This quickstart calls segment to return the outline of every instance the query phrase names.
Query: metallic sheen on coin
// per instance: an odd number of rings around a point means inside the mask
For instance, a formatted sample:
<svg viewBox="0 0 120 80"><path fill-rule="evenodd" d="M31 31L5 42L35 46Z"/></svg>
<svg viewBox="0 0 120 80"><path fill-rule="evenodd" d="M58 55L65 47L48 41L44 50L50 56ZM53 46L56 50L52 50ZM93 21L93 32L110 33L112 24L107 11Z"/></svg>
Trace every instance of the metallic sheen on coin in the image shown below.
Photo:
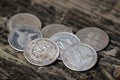
<svg viewBox="0 0 120 80"><path fill-rule="evenodd" d="M41 29L41 21L35 16L31 14L27 13L21 13L17 14L13 16L9 19L7 23L7 27L9 31L13 30L13 28L18 26L25 25L30 25L38 28Z"/></svg>
<svg viewBox="0 0 120 80"><path fill-rule="evenodd" d="M24 53L24 55L27 61L34 65L40 66L44 66L48 65L52 63L56 60L57 60L57 59L59 55L59 49L57 45L53 42L50 40L46 38L40 38L36 39L30 42L30 44L27 44L29 45L25 48Z"/></svg>
<svg viewBox="0 0 120 80"><path fill-rule="evenodd" d="M76 43L78 44L74 44L67 49L66 49L64 54L62 54L62 60L66 67L67 67L72 70L77 71L85 71L91 68L96 64L98 57L96 52L92 47L87 44L81 43Z"/></svg>
<svg viewBox="0 0 120 80"><path fill-rule="evenodd" d="M97 51L99 51L103 49L107 46L109 42L109 38L107 34L107 33L102 30L98 28L92 27L88 28L86 28L79 30L76 34L80 39L82 43L85 43L90 45Z"/></svg>
<svg viewBox="0 0 120 80"><path fill-rule="evenodd" d="M67 32L74 33L71 31L73 30L68 27L64 25L60 24L51 24L46 26L41 30L42 32L44 37L48 38L54 34L60 32Z"/></svg>
<svg viewBox="0 0 120 80"><path fill-rule="evenodd" d="M23 51L25 46L33 40L37 38L41 38L42 37L42 33L40 32L38 28L30 26L31 25L21 25L23 26L16 27L9 33L8 37L8 41L11 46L12 47L17 50L19 51Z"/></svg>
<svg viewBox="0 0 120 80"><path fill-rule="evenodd" d="M62 54L63 54L66 49L71 45L74 43L80 43L80 39L75 35L71 33L65 32L61 32L57 33L51 36L50 39L55 42L56 42L57 46L58 45L60 52L60 56L59 54L58 60L62 60L61 55Z"/></svg>

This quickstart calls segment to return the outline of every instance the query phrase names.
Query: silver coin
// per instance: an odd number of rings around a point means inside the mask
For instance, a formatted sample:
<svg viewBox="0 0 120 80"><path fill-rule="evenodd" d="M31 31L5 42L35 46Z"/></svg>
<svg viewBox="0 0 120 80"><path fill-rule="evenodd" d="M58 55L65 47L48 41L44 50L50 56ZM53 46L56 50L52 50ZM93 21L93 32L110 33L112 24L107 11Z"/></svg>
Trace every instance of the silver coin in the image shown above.
<svg viewBox="0 0 120 80"><path fill-rule="evenodd" d="M51 36L50 39L55 42L56 42L57 46L58 45L60 52L60 56L59 54L58 60L62 60L61 54L63 54L66 49L71 45L74 43L80 43L80 39L75 35L71 33L65 32L60 32L58 33L57 33Z"/></svg>
<svg viewBox="0 0 120 80"><path fill-rule="evenodd" d="M24 55L28 62L29 62L34 65L40 66L44 66L48 65L52 63L56 60L57 60L57 59L59 55L59 49L57 45L55 43L48 39L44 38L40 38L36 39L31 42L29 43L31 44L27 44L29 45L25 48L24 53Z"/></svg>
<svg viewBox="0 0 120 80"><path fill-rule="evenodd" d="M21 13L17 14L13 16L9 19L7 23L7 27L9 31L13 30L13 28L18 26L25 25L30 25L38 28L41 29L41 21L35 16L31 14L27 13Z"/></svg>
<svg viewBox="0 0 120 80"><path fill-rule="evenodd" d="M92 47L87 44L81 43L76 43L78 44L74 44L67 49L63 55L62 53L62 60L65 66L72 70L77 71L85 71L93 67L96 63L98 59L97 53L96 52Z"/></svg>
<svg viewBox="0 0 120 80"><path fill-rule="evenodd" d="M99 51L103 49L107 46L109 42L109 38L107 34L107 33L102 30L98 28L92 27L88 28L86 28L79 30L76 34L80 39L82 43L85 43L90 45L97 51Z"/></svg>
<svg viewBox="0 0 120 80"><path fill-rule="evenodd" d="M54 34L60 32L68 32L72 33L72 29L71 29L68 27L64 25L60 24L51 24L47 26L46 26L41 30L43 34L44 37L48 38Z"/></svg>
<svg viewBox="0 0 120 80"><path fill-rule="evenodd" d="M23 51L25 46L30 42L35 39L37 38L41 38L42 36L42 35L38 28L33 27L28 25L23 25L18 27L17 27L12 30L9 34L8 37L8 41L11 46L12 47L17 50L19 51Z"/></svg>

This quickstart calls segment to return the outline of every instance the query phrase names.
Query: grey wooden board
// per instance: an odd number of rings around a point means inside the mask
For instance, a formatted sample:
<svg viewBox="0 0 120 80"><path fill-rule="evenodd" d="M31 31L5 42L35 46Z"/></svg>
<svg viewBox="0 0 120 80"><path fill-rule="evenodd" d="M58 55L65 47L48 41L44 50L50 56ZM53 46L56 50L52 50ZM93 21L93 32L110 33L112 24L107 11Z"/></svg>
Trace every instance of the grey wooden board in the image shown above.
<svg viewBox="0 0 120 80"><path fill-rule="evenodd" d="M0 80L6 80L4 79L13 80L15 79L20 80L77 80L119 80L120 78L120 36L120 4L120 0L63 0L57 1L59 0L0 0L0 16L3 18L0 18ZM110 42L108 46L103 50L99 52L98 51L99 58L98 63L93 68L88 71L84 72L75 72L70 70L64 66L62 62L58 61L57 61L51 65L46 67L37 67L32 65L27 62L26 61L23 56L22 53L16 51L10 48L8 44L7 39L8 31L5 25L6 25L6 20L4 21L5 17L7 19L16 14L16 13L20 13L22 12L27 12L36 15L41 21L43 26L54 23L61 23L73 29L74 33L75 33L80 29L84 28L85 27L97 27L107 32L110 37Z"/></svg>

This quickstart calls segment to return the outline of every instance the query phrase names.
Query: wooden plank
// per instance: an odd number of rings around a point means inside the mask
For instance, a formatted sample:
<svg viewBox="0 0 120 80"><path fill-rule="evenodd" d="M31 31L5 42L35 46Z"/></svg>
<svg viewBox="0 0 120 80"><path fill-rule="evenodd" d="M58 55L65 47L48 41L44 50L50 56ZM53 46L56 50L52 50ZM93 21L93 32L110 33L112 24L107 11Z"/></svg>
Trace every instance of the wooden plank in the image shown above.
<svg viewBox="0 0 120 80"><path fill-rule="evenodd" d="M119 80L120 78L120 53L119 55L120 49L120 4L120 0L59 0L61 1L55 0L0 0L0 80L6 80L4 79L12 80L16 79L17 80L82 80ZM7 39L8 31L6 27L6 23L8 18L17 13L21 13L22 12L26 12L31 13L35 15L42 21L43 27L52 23L61 23L68 26L73 29L74 33L75 33L79 30L86 27L97 27L102 29L107 32L110 37L110 42L106 49L102 50L103 51L98 52L99 56L99 59L97 64L91 69L85 72L76 72L72 71L65 67L61 61L57 61L51 65L49 66L44 67L40 67L34 66L27 62L24 57L22 53L19 52L12 49L9 45ZM114 52L114 49L118 49L116 50Z"/></svg>

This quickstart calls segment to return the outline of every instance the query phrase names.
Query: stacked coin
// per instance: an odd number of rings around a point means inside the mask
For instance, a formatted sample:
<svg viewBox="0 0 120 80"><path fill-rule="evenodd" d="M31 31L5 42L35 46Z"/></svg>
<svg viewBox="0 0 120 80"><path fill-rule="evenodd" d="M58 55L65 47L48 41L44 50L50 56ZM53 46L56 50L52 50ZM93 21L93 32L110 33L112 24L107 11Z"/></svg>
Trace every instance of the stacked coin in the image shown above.
<svg viewBox="0 0 120 80"><path fill-rule="evenodd" d="M73 30L68 27L64 25L60 24L51 24L46 26L41 30L42 32L44 37L49 38L54 34L60 32L67 32L74 33L71 31Z"/></svg>
<svg viewBox="0 0 120 80"><path fill-rule="evenodd" d="M62 60L62 54L64 54L64 51L67 50L68 47L75 43L80 43L80 39L75 35L71 33L65 32L61 32L57 33L51 36L50 39L55 42L56 42L57 46L58 45L60 52L59 58L57 59Z"/></svg>
<svg viewBox="0 0 120 80"><path fill-rule="evenodd" d="M107 45L109 41L109 38L107 34L103 31L101 29L92 27L93 28L86 28L79 30L76 34L76 35L72 33L72 29L64 25L60 24L51 24L46 26L41 29L41 23L39 19L35 16L31 14L27 13L22 13L14 16L9 19L7 25L8 29L10 32L8 36L8 41L11 46L12 47L17 50L19 51L23 51L24 53L24 55L27 61L34 65L39 66L45 66L51 64L58 59L58 60L62 60L65 66L72 70L77 71L85 71L93 67L96 63L98 58L96 50L97 51L104 49Z"/></svg>
<svg viewBox="0 0 120 80"><path fill-rule="evenodd" d="M59 55L59 51L58 47L55 43L50 40L46 38L39 38L37 39L36 39L31 42L29 43L31 44L27 44L29 45L25 48L24 55L27 60L28 61L32 64L39 66L44 66L48 65L52 63L57 59Z"/></svg>
<svg viewBox="0 0 120 80"><path fill-rule="evenodd" d="M8 41L11 46L15 49L19 51L23 51L26 45L30 43L31 41L35 39L40 38L42 37L42 33L36 28L33 27L29 25L22 25L20 26L15 28L9 33L8 37Z"/></svg>
<svg viewBox="0 0 120 80"><path fill-rule="evenodd" d="M98 28L92 27L88 27L90 28L85 28L78 31L76 34L79 38L80 40L81 38L81 42L84 43L91 45L96 51L99 51L103 49L107 46L109 42L109 38L107 34L102 30Z"/></svg>
<svg viewBox="0 0 120 80"><path fill-rule="evenodd" d="M41 25L42 27L41 22L36 16L35 16L31 14L27 13L20 13L18 14L17 14L13 16L9 19L7 23L7 27L10 32L12 30L16 27L18 27L22 25L30 25L34 27L36 27L40 29L41 29Z"/></svg>
<svg viewBox="0 0 120 80"><path fill-rule="evenodd" d="M82 43L76 43L72 45L66 50L65 51L63 55L62 53L62 58L63 62L66 66L67 67L72 70L77 71L85 71L89 69L95 65L97 61L98 58L97 55L96 51L90 46L86 44Z"/></svg>
<svg viewBox="0 0 120 80"><path fill-rule="evenodd" d="M24 51L25 46L29 44L32 40L39 38L43 37L42 36L42 34L40 30L39 30L41 27L41 21L35 16L31 14L27 13L19 13L21 14L17 14L13 16L9 19L7 23L7 27L10 33L9 33L8 37L8 41L11 46L12 47L17 50L20 51Z"/></svg>

